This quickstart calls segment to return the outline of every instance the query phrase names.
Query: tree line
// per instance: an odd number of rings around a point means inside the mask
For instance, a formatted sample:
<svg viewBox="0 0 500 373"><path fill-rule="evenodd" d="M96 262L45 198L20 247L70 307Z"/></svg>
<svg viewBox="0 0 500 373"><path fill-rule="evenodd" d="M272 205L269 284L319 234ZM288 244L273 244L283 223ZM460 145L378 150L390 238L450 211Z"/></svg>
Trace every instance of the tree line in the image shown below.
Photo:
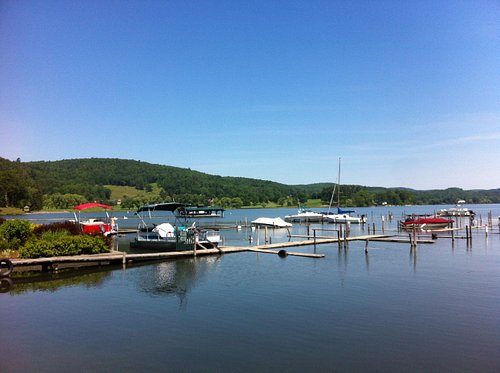
<svg viewBox="0 0 500 373"><path fill-rule="evenodd" d="M295 206L310 199L321 199L325 205L331 201L334 183L323 183L304 185L288 185L266 180L237 177L226 177L211 175L188 169L154 164L133 160L95 158L52 161L23 162L19 159L12 161L0 157L0 207L15 207L22 208L28 205L31 210L69 208L86 201L97 201L114 205L117 201L111 200L111 190L105 185L130 186L147 192L152 190L152 184L160 190L158 194L146 193L146 197L124 197L121 205L126 208L136 208L141 204L174 201L204 205L217 205L228 208L236 208L244 206L258 206L270 203L280 206ZM463 190L459 188L422 191L405 188L389 188L354 185L342 185L339 192L335 193L334 203L344 206L368 206L386 203L392 205L415 204L452 204L463 198L469 203L500 203L500 189L486 190Z"/></svg>

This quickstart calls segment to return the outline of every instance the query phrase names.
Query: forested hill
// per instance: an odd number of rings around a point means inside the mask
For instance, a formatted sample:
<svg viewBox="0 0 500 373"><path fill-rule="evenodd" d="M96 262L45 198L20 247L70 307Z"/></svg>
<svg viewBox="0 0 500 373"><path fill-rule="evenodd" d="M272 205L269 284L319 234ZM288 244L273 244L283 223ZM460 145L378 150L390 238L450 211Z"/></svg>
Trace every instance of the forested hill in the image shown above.
<svg viewBox="0 0 500 373"><path fill-rule="evenodd" d="M276 201L280 198L294 194L294 188L286 185L268 181L245 178L215 176L188 169L154 164L132 160L92 158L93 159L77 159L52 162L32 162L26 163L33 178L43 186L45 193L73 193L86 194L82 187L110 185L132 186L138 189L149 189L153 183L161 188L164 199L189 200L194 203L206 204L208 199L227 197L231 198L240 197L245 205L255 202ZM194 202L193 199L202 199Z"/></svg>
<svg viewBox="0 0 500 373"><path fill-rule="evenodd" d="M282 206L296 206L298 201L304 202L308 199L322 199L326 204L330 200L333 184L323 183L304 185L287 185L270 181L249 178L217 176L182 168L154 164L133 160L95 158L31 162L11 161L0 157L0 206L22 207L29 206L33 210L44 208L69 208L81 202L98 201L113 204L118 201L111 199L111 186L125 186L132 187L143 192L140 197L122 197L122 205L129 209L145 203L163 202L172 200L203 205L208 204L217 204L226 207L236 207L258 205L269 203ZM417 191L405 188L380 188L351 185L343 185L341 189L341 203L345 206L367 206L384 202L395 204L455 203L459 199L464 199L471 203L500 203L500 189L485 191L467 191L457 188L450 188L445 190Z"/></svg>

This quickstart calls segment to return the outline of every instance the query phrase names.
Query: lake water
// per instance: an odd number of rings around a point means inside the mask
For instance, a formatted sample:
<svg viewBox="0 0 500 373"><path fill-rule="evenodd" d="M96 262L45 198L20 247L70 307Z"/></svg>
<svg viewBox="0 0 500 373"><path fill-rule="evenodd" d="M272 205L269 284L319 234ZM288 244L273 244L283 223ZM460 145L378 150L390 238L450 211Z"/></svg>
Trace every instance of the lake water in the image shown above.
<svg viewBox="0 0 500 373"><path fill-rule="evenodd" d="M49 275L36 274L33 279L13 278L15 284L9 292L0 295L0 317L2 341L0 345L0 372L88 372L132 371L267 372L343 371L376 372L500 372L500 235L498 231L499 204L470 206L485 223L489 210L493 213L495 230L475 232L471 246L463 239L438 238L435 244L419 244L412 253L408 243L369 242L368 254L364 253L365 242L350 242L347 248L332 244L292 248L288 251L325 253L326 257L321 259L251 253L242 253L184 259L141 265L72 271ZM433 212L444 206L358 208L357 213L367 215L380 231L382 215L386 230L393 230L403 213ZM237 210L227 212L223 222L235 224L262 216L275 217L293 213L295 209ZM263 233L243 228L222 231L226 245L248 245L248 237L253 236L253 244L264 239ZM287 232L269 230L268 234L274 242L287 240ZM352 234L367 234L367 226L352 226ZM121 227L138 223L131 217L118 220ZM291 233L306 234L306 225L295 225ZM120 249L127 248L131 236L120 237ZM388 211L395 215L392 223L387 220ZM323 228L334 229L334 225L325 224Z"/></svg>

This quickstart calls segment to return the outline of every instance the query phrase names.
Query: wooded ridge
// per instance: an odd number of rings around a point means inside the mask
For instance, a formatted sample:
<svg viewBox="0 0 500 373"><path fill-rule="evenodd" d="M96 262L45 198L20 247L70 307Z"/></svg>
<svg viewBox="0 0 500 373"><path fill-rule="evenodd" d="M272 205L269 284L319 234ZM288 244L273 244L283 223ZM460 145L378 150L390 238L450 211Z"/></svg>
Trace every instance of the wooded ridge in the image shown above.
<svg viewBox="0 0 500 373"><path fill-rule="evenodd" d="M58 208L70 208L79 203L90 201L98 201L111 204L121 203L123 208L134 208L146 203L176 201L202 205L213 204L225 207L259 206L271 203L277 206L297 206L299 200L302 204L309 199L321 199L325 205L330 201L334 183L320 183L304 185L288 185L271 181L248 178L211 175L189 169L154 164L133 160L101 158L77 159L29 162L11 161L0 157L0 207L20 207L29 206L31 210ZM463 190L459 188L421 191L405 188L370 187L357 185L342 185L340 198L342 206L367 206L384 203L396 205L401 204L453 204L462 199L469 203L500 203L500 189L486 190ZM125 195L112 197L113 186L127 186L143 192L139 196Z"/></svg>

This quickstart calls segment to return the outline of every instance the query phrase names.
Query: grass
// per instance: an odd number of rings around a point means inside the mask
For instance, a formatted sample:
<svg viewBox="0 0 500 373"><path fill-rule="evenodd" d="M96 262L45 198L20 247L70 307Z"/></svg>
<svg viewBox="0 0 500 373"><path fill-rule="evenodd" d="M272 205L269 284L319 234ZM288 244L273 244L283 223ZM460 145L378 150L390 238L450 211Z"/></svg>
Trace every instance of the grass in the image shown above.
<svg viewBox="0 0 500 373"><path fill-rule="evenodd" d="M161 188L156 184L151 184L153 189L150 193L145 190L140 190L130 186L105 185L105 187L111 190L111 199L115 200L122 199L126 197L130 198L150 196L153 195L157 196L161 194L160 193Z"/></svg>
<svg viewBox="0 0 500 373"><path fill-rule="evenodd" d="M0 215L20 215L24 214L24 212L23 210L19 208L7 207L1 207L0 210Z"/></svg>

